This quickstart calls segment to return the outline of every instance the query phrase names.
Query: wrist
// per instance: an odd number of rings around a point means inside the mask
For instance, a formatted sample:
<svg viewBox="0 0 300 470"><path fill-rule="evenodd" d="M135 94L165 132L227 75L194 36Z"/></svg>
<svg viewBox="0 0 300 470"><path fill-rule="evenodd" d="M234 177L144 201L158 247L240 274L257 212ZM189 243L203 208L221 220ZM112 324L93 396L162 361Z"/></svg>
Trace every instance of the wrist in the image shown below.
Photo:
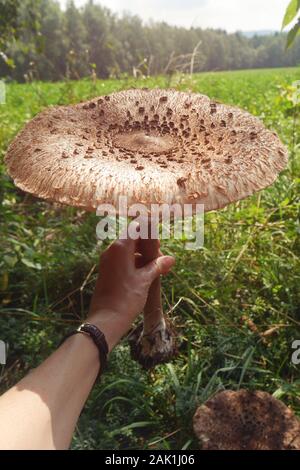
<svg viewBox="0 0 300 470"><path fill-rule="evenodd" d="M113 349L127 331L127 328L120 321L120 314L112 310L105 309L101 309L89 314L86 321L96 326L104 333L107 344L108 344L109 352Z"/></svg>
<svg viewBox="0 0 300 470"><path fill-rule="evenodd" d="M86 369L89 369L94 377L96 377L99 371L100 366L99 357L99 353L97 347L89 336L84 334L74 334L66 339L61 345L60 348L66 352L64 353L68 353L74 358L78 358L80 354L80 361L85 364Z"/></svg>

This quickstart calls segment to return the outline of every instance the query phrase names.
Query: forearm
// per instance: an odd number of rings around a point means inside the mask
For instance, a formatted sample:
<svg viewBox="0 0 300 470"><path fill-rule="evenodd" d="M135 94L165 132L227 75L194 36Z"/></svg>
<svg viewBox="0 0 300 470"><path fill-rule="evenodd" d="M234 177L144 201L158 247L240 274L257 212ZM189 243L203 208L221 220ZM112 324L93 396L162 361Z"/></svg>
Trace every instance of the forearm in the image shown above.
<svg viewBox="0 0 300 470"><path fill-rule="evenodd" d="M83 334L76 334L67 339L44 363L34 370L0 398L0 449L68 449L77 420L98 374L100 366L99 351L91 338ZM157 277L168 272L174 263L174 258L161 256L142 268L136 268L136 241L129 238L114 243L103 253L99 268L99 275L87 320L99 328L104 334L110 351L128 331L138 314L143 310L150 286Z"/></svg>
<svg viewBox="0 0 300 470"><path fill-rule="evenodd" d="M82 334L77 334L68 339L43 363L29 374L0 398L0 449L65 449L69 447L74 429L78 418L97 376L100 367L98 350L89 337Z"/></svg>

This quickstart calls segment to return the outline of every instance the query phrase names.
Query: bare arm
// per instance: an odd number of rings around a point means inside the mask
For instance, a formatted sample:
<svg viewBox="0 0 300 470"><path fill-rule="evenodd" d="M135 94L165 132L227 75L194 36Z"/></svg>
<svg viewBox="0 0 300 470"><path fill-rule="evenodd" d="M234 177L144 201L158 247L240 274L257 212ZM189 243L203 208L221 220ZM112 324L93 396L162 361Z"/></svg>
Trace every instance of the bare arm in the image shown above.
<svg viewBox="0 0 300 470"><path fill-rule="evenodd" d="M0 397L0 449L65 449L69 447L77 420L92 388L99 371L99 357L97 348L88 336L77 334L68 339L38 367L31 372L16 385ZM136 267L136 242L129 240L119 240L110 246L101 257L97 285L92 299L88 320L102 330L106 337L110 351L128 331L136 317L142 310L145 304L149 287L154 279L161 274L166 274L174 263L174 258L161 256L141 269Z"/></svg>

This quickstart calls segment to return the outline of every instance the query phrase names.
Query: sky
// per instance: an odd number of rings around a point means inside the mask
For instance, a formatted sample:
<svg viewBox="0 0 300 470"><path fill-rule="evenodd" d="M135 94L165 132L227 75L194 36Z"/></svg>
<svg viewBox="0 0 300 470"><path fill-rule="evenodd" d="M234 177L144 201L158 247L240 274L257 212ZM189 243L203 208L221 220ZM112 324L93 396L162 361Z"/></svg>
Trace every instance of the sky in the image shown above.
<svg viewBox="0 0 300 470"><path fill-rule="evenodd" d="M113 11L121 14L125 11L138 15L146 21L150 19L161 21L165 21L170 24L188 27L197 26L204 28L222 28L229 32L242 31L250 31L269 30L276 31L280 30L283 16L289 0L93 0L97 3L99 3L108 7ZM80 6L87 2L84 0L75 0L75 5ZM58 0L64 6L67 0Z"/></svg>

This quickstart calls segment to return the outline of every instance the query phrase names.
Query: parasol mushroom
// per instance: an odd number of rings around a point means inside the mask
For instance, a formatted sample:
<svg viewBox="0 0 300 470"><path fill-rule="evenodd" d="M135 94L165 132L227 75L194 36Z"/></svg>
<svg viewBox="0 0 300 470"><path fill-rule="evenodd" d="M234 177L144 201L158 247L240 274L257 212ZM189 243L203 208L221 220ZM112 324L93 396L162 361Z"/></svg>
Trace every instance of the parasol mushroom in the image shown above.
<svg viewBox="0 0 300 470"><path fill-rule="evenodd" d="M266 392L256 391L238 390L240 391L224 391L219 393L198 408L194 416L193 423L194 430L203 450L300 450L300 421L287 406Z"/></svg>
<svg viewBox="0 0 300 470"><path fill-rule="evenodd" d="M7 169L18 187L34 195L48 200L83 208L90 211L96 210L99 204L116 204L120 195L127 195L128 206L141 202L150 210L152 203L203 204L205 211L220 209L228 204L246 197L273 183L279 173L287 164L287 151L275 133L266 129L258 119L239 109L214 102L204 95L166 90L132 89L97 98L81 104L48 108L27 124L10 146L6 158ZM133 355L147 368L168 360L175 352L174 340L162 312L159 278L151 286L145 310L143 327L137 330L132 346ZM157 256L157 244L155 240L148 240L143 243L144 261L148 262Z"/></svg>

